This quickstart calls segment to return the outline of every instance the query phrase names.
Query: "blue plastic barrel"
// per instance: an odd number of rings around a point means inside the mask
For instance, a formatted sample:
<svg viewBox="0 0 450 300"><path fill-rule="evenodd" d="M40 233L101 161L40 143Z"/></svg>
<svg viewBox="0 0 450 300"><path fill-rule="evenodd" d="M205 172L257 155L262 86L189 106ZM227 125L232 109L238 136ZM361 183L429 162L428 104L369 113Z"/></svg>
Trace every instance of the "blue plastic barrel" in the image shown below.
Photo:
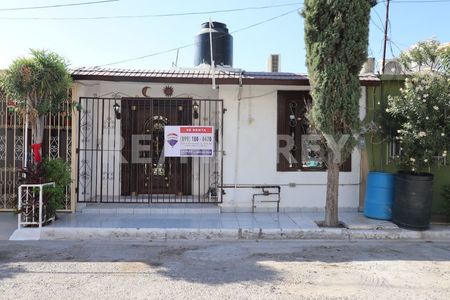
<svg viewBox="0 0 450 300"><path fill-rule="evenodd" d="M395 175L391 173L379 172L369 172L367 179L365 198L364 215L370 218L384 220L388 220L392 219L392 208L394 199L395 191Z"/></svg>

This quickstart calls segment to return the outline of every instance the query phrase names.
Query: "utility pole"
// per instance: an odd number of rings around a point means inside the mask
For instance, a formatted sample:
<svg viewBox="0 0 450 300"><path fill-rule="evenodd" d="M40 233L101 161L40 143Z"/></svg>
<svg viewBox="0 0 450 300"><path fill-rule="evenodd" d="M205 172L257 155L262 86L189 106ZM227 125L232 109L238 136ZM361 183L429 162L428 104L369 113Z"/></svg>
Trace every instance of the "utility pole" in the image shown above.
<svg viewBox="0 0 450 300"><path fill-rule="evenodd" d="M383 74L385 70L386 52L388 36L388 32L389 14L390 0L387 0L386 7L386 15L384 33L384 46L383 51L382 68L382 72Z"/></svg>

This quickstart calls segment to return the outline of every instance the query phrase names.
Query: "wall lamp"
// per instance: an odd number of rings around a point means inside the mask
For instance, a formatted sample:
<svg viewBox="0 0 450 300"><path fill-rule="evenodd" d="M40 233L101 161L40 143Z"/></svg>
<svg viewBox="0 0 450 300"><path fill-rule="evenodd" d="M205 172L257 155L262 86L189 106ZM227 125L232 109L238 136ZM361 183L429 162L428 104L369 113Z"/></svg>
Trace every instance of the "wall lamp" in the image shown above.
<svg viewBox="0 0 450 300"><path fill-rule="evenodd" d="M117 103L116 102L113 106L114 111L115 113L116 119L121 119L120 105Z"/></svg>
<svg viewBox="0 0 450 300"><path fill-rule="evenodd" d="M193 107L193 117L194 119L198 119L199 117L199 104L195 101L194 100Z"/></svg>

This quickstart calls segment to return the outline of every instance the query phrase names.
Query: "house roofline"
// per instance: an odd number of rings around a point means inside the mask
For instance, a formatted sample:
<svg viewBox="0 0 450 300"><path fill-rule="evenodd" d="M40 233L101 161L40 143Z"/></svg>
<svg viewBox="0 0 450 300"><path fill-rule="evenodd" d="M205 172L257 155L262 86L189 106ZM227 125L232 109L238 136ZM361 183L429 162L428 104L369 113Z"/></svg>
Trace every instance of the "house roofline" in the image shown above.
<svg viewBox="0 0 450 300"><path fill-rule="evenodd" d="M162 71L150 70L135 70L86 68L72 70L72 76L73 80L93 80L118 82L122 81L131 82L156 83L162 83L199 84L210 84L213 76L209 70L199 69L198 70L186 69ZM247 72L243 71L239 72L233 70L229 71L223 70L216 73L216 83L224 85L231 84L235 85L242 83L248 85L277 85L300 86L309 86L309 80L306 74L286 73L254 72ZM364 86L377 86L381 84L380 78L373 74L364 74L360 76L360 84Z"/></svg>
<svg viewBox="0 0 450 300"><path fill-rule="evenodd" d="M143 77L115 76L93 75L72 75L73 80L88 80L109 81L116 82L125 81L129 82L158 83L169 83L192 84L211 84L211 78L183 78L161 77ZM264 85L294 85L309 86L309 79L288 79L290 80L282 79L250 79L246 78L241 80L243 84ZM217 84L239 84L239 79L229 78L217 78L216 81Z"/></svg>

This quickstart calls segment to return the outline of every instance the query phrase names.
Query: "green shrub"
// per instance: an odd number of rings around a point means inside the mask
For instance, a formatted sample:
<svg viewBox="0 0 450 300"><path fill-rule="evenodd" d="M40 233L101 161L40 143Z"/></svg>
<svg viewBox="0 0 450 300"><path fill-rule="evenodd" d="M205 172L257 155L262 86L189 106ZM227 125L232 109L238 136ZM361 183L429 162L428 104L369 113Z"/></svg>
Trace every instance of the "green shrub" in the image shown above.
<svg viewBox="0 0 450 300"><path fill-rule="evenodd" d="M405 87L401 89L401 96L389 97L388 107L386 110L391 117L393 122L397 123L397 130L395 138L400 141L400 153L396 158L397 163L405 170L416 172L425 172L441 157L446 157L450 141L450 119L448 113L450 110L450 81L446 76L439 73L426 72L415 74L406 80Z"/></svg>
<svg viewBox="0 0 450 300"><path fill-rule="evenodd" d="M56 210L64 207L65 194L67 186L71 183L71 178L70 167L67 162L61 159L55 159L51 160L45 159L42 163L41 168L42 176L46 182L55 182L55 187L46 187L44 190L46 195L47 207L47 216L50 217L54 216L56 214Z"/></svg>
<svg viewBox="0 0 450 300"><path fill-rule="evenodd" d="M424 172L429 172L430 168L447 157L450 145L450 44L442 44L436 40L431 40L418 43L410 49L401 53L400 61L404 69L410 74L406 80L404 88L400 89L400 96L388 97L388 106L386 110L389 124L396 132L394 137L400 143L400 152L396 159L397 163L405 170L417 173Z"/></svg>
<svg viewBox="0 0 450 300"><path fill-rule="evenodd" d="M42 174L43 178L47 181L54 182L58 186L66 186L71 183L70 168L67 162L61 159L56 159L48 160L50 159L45 159L42 164Z"/></svg>

